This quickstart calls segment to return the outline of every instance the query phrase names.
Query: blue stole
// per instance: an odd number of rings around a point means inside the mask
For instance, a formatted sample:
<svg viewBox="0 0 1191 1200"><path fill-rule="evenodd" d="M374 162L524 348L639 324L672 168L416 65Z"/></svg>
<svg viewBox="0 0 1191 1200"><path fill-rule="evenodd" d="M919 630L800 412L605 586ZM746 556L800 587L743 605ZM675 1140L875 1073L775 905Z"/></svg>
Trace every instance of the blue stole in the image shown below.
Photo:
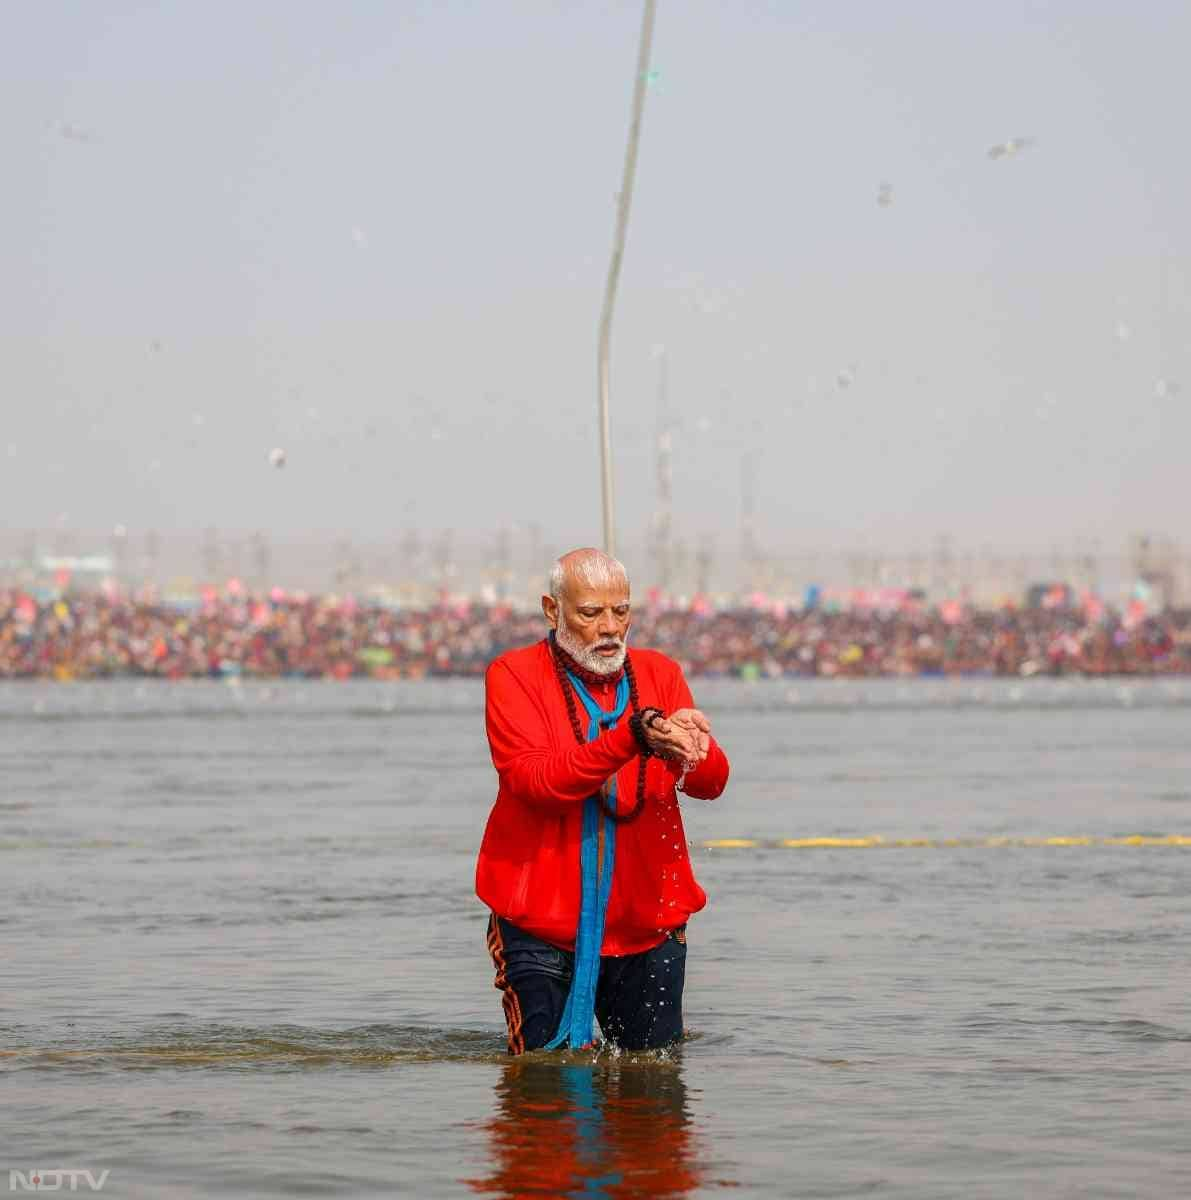
<svg viewBox="0 0 1191 1200"><path fill-rule="evenodd" d="M573 977L558 1030L545 1049L555 1049L567 1042L573 1050L591 1045L594 1039L595 1001L606 912L614 870L616 825L611 820L605 823L602 871L599 871L599 843L600 797L593 794L584 800L580 861L581 871L581 904L575 943ZM629 697L627 672L620 677L612 711L602 710L579 678L568 670L567 675L590 718L586 741L594 741L603 729L612 729L625 711ZM609 803L615 808L617 793L615 773L608 783Z"/></svg>

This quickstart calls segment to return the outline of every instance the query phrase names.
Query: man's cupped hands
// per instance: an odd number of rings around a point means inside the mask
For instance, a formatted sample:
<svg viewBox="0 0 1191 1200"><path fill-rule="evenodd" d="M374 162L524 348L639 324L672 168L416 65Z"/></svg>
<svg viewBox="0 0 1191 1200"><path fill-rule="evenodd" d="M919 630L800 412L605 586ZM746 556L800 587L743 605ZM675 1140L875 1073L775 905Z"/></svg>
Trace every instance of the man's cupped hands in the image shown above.
<svg viewBox="0 0 1191 1200"><path fill-rule="evenodd" d="M654 722L648 727L646 736L652 750L659 756L679 760L693 767L705 760L709 751L711 727L708 718L698 709L688 708L678 710L667 717Z"/></svg>

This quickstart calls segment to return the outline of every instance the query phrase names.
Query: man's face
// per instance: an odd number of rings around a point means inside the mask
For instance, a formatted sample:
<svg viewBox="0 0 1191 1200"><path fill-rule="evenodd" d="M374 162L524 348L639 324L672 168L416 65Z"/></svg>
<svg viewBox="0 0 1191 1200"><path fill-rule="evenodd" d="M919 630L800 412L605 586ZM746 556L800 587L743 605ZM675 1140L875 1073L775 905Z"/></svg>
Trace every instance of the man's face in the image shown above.
<svg viewBox="0 0 1191 1200"><path fill-rule="evenodd" d="M569 577L564 586L561 602L555 602L551 596L543 597L543 610L562 648L586 668L598 674L615 674L623 665L626 649L626 636L632 621L628 586L624 581L601 587L595 587Z"/></svg>

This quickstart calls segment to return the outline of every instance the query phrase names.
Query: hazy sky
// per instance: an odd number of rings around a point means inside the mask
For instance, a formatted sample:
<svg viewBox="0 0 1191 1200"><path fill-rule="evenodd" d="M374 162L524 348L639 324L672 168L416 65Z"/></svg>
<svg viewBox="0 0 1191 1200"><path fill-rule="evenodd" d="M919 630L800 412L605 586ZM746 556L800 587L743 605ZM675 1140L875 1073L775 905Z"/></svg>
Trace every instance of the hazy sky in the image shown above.
<svg viewBox="0 0 1191 1200"><path fill-rule="evenodd" d="M262 529L276 536L384 536L409 524L467 535L535 521L560 545L599 539L595 337L627 130L639 3L220 0L162 3L39 0L10 6L0 62L0 135L6 154L0 246L0 512L4 528ZM741 456L755 451L759 537L772 547L927 544L943 532L961 541L1027 547L1077 535L1115 544L1135 529L1182 536L1191 492L1191 156L1186 152L1191 4L1169 0L1039 3L661 0L633 214L612 349L618 523L626 540L642 534L653 511L658 347L666 347L675 417L675 523L682 535L734 541L741 514ZM1025 135L1035 143L993 160L989 147ZM274 445L289 453L283 471L266 461Z"/></svg>

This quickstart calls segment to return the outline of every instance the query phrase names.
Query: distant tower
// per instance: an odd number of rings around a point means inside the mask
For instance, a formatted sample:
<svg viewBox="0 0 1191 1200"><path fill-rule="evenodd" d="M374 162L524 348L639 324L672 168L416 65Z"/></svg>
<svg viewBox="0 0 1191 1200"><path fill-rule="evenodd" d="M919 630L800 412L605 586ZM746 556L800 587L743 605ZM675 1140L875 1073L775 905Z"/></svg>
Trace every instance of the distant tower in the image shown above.
<svg viewBox="0 0 1191 1200"><path fill-rule="evenodd" d="M512 536L510 528L506 525L501 527L497 532L494 545L493 566L495 577L495 594L502 603L509 599L512 576Z"/></svg>
<svg viewBox="0 0 1191 1200"><path fill-rule="evenodd" d="M156 584L158 573L161 548L160 535L155 531L151 530L146 534L144 548L144 573L149 583Z"/></svg>
<svg viewBox="0 0 1191 1200"><path fill-rule="evenodd" d="M742 580L746 592L758 591L762 585L762 558L758 542L756 524L756 484L758 452L753 449L742 454L740 472L741 507L740 514L740 549Z"/></svg>
<svg viewBox="0 0 1191 1200"><path fill-rule="evenodd" d="M950 536L941 533L936 539L931 566L931 591L933 600L950 597L955 588L954 569L954 553Z"/></svg>
<svg viewBox="0 0 1191 1200"><path fill-rule="evenodd" d="M412 583L416 581L420 572L423 547L421 536L415 528L409 526L401 539L402 570L406 581Z"/></svg>
<svg viewBox="0 0 1191 1200"><path fill-rule="evenodd" d="M713 561L713 550L709 540L705 537L701 541L695 555L695 589L698 594L706 596L710 593L711 583L711 573Z"/></svg>
<svg viewBox="0 0 1191 1200"><path fill-rule="evenodd" d="M454 531L448 529L442 531L437 538L434 549L435 576L437 585L443 592L447 591L453 578L458 571L454 559Z"/></svg>
<svg viewBox="0 0 1191 1200"><path fill-rule="evenodd" d="M905 571L905 586L914 590L925 590L927 586L926 560L924 555L917 551L912 551L907 555Z"/></svg>
<svg viewBox="0 0 1191 1200"><path fill-rule="evenodd" d="M352 542L349 538L341 538L336 542L335 550L334 585L337 591L352 591L357 565L356 556Z"/></svg>
<svg viewBox="0 0 1191 1200"><path fill-rule="evenodd" d="M673 543L670 558L670 567L671 587L676 593L686 593L690 578L690 561L691 557L688 545L685 539L677 538Z"/></svg>
<svg viewBox="0 0 1191 1200"><path fill-rule="evenodd" d="M209 527L204 531L202 553L203 568L206 580L209 585L218 585L223 570L223 556L219 542L217 530L213 527Z"/></svg>
<svg viewBox="0 0 1191 1200"><path fill-rule="evenodd" d="M672 488L673 481L672 458L673 431L668 410L668 361L664 347L659 355L659 375L657 409L656 463L657 506L655 511L652 532L655 584L663 595L668 595L673 587L673 529Z"/></svg>
<svg viewBox="0 0 1191 1200"><path fill-rule="evenodd" d="M38 536L35 530L28 530L22 542L21 557L18 579L29 582L33 581L36 577L38 569Z"/></svg>
<svg viewBox="0 0 1191 1200"><path fill-rule="evenodd" d="M56 557L68 557L73 556L75 551L76 537L74 530L67 526L67 514L61 514L56 523L54 538L54 553Z"/></svg>
<svg viewBox="0 0 1191 1200"><path fill-rule="evenodd" d="M528 540L527 547L529 562L527 576L529 603L535 603L546 590L546 579L550 564L545 561L545 552L542 526L536 522L529 522L527 529Z"/></svg>
<svg viewBox="0 0 1191 1200"><path fill-rule="evenodd" d="M272 554L269 542L265 535L258 530L252 537L252 561L254 576L254 585L257 590L264 591L269 587Z"/></svg>
<svg viewBox="0 0 1191 1200"><path fill-rule="evenodd" d="M414 605L421 601L420 587L423 581L423 563L425 548L422 536L414 526L408 524L400 540L400 569L399 590L406 604Z"/></svg>
<svg viewBox="0 0 1191 1200"><path fill-rule="evenodd" d="M1155 595L1159 607L1164 609L1172 607L1176 602L1177 550L1171 541L1165 541L1159 545L1148 535L1135 535L1130 541L1130 559L1135 578L1149 586Z"/></svg>
<svg viewBox="0 0 1191 1200"><path fill-rule="evenodd" d="M123 586L127 579L128 530L123 524L119 524L114 527L111 537L112 574L117 585Z"/></svg>
<svg viewBox="0 0 1191 1200"><path fill-rule="evenodd" d="M1086 592L1095 592L1099 583L1099 552L1097 539L1080 539L1077 545L1075 560L1077 565L1076 578L1080 587Z"/></svg>

